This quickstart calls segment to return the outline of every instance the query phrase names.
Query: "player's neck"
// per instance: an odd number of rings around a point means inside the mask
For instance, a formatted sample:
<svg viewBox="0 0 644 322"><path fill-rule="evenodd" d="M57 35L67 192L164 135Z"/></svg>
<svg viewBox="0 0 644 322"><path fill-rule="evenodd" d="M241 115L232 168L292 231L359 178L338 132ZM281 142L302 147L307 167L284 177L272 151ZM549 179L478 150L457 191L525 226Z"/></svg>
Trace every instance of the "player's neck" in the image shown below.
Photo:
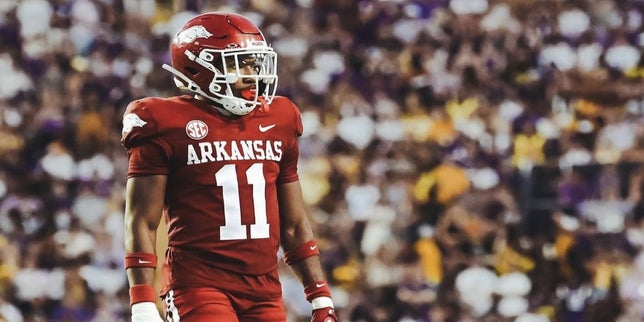
<svg viewBox="0 0 644 322"><path fill-rule="evenodd" d="M197 94L193 96L196 99L204 102L210 105L219 113L229 118L234 119L239 118L239 116L233 114L221 107L220 104L200 95Z"/></svg>

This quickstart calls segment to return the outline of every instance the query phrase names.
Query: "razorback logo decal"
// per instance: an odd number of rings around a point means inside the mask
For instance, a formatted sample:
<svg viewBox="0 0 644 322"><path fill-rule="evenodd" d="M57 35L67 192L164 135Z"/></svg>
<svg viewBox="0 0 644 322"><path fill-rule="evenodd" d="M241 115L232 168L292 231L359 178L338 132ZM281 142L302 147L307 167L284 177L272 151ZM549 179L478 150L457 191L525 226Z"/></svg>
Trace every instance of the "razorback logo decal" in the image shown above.
<svg viewBox="0 0 644 322"><path fill-rule="evenodd" d="M199 38L208 38L213 35L204 27L200 25L195 25L181 31L175 36L174 41L176 44L181 45L185 44L192 43Z"/></svg>
<svg viewBox="0 0 644 322"><path fill-rule="evenodd" d="M142 120L139 116L133 113L128 113L130 114L125 115L123 119L123 125L122 132L125 133L129 133L135 127L143 127L147 122Z"/></svg>

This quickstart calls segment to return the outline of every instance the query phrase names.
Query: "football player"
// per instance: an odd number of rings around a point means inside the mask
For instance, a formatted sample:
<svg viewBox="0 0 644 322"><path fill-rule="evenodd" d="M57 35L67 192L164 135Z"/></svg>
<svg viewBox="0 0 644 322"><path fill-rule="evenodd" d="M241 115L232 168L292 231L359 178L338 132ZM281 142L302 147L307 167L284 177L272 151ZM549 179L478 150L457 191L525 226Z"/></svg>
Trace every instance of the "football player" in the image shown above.
<svg viewBox="0 0 644 322"><path fill-rule="evenodd" d="M337 322L330 291L319 260L319 250L307 218L297 171L299 152L297 138L303 133L299 109L286 97L275 96L277 83L276 54L266 41L260 30L247 18L233 13L213 12L199 15L190 20L174 37L170 46L172 66L163 66L173 74L176 85L192 94L166 98L150 97L132 101L124 112L121 144L127 149L129 160L125 212L125 268L129 279L132 322L169 321L193 322L214 321L286 321L278 273L277 253L280 246L284 249L284 261L291 266L303 284L306 298L312 305L312 321ZM156 231L163 216L167 225L168 243L161 271L161 291L158 295L152 286L158 256L155 252ZM164 319L160 315L155 302L162 298Z"/></svg>

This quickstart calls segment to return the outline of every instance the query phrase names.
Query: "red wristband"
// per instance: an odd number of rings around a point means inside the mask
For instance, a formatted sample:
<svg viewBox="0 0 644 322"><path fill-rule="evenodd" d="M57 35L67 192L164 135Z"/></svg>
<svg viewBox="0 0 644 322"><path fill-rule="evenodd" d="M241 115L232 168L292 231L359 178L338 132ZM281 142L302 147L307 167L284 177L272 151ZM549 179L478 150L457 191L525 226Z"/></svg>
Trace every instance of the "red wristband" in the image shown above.
<svg viewBox="0 0 644 322"><path fill-rule="evenodd" d="M319 255L319 250L316 241L311 240L295 248L284 253L284 261L288 266L296 264L305 259L314 256Z"/></svg>
<svg viewBox="0 0 644 322"><path fill-rule="evenodd" d="M129 288L130 301L130 305L143 302L152 302L156 303L156 299L157 297L156 293L154 289L151 285L145 284L141 284L139 285L135 285Z"/></svg>
<svg viewBox="0 0 644 322"><path fill-rule="evenodd" d="M331 297L330 289L326 281L316 281L311 283L304 288L305 293L307 301L311 302L314 299L320 297Z"/></svg>
<svg viewBox="0 0 644 322"><path fill-rule="evenodd" d="M127 254L124 258L124 265L126 269L133 267L156 268L157 264L157 256L153 254L149 253L133 253Z"/></svg>

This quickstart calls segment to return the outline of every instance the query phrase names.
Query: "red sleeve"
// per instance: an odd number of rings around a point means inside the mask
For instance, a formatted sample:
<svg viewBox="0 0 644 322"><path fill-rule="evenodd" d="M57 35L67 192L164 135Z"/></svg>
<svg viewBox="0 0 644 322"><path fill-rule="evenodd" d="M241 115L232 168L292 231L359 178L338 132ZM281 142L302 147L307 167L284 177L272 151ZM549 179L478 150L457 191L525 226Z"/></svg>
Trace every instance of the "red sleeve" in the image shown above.
<svg viewBox="0 0 644 322"><path fill-rule="evenodd" d="M287 100L288 104L284 107L289 111L284 113L289 116L293 126L292 136L288 138L288 143L286 146L283 157L280 164L280 174L277 180L277 184L282 184L296 181L299 179L297 171L298 169L299 154L298 137L302 135L303 131L303 127L301 118L301 114L298 107L291 101Z"/></svg>
<svg viewBox="0 0 644 322"><path fill-rule="evenodd" d="M159 127L159 123L154 113L155 102L149 99L143 99L131 102L126 109L123 118L123 124L121 142L127 151L129 160L128 171L128 177L147 175L168 174L169 162L171 155L171 150L168 145L164 143Z"/></svg>
<svg viewBox="0 0 644 322"><path fill-rule="evenodd" d="M169 175L169 165L168 156L163 151L163 149L153 143L148 144L138 145L128 149L128 155L129 161L127 178L148 175Z"/></svg>
<svg viewBox="0 0 644 322"><path fill-rule="evenodd" d="M158 128L156 120L153 115L151 108L145 99L132 101L127 107L122 119L122 131L121 144L127 149L137 145L143 142L148 141L158 135Z"/></svg>

